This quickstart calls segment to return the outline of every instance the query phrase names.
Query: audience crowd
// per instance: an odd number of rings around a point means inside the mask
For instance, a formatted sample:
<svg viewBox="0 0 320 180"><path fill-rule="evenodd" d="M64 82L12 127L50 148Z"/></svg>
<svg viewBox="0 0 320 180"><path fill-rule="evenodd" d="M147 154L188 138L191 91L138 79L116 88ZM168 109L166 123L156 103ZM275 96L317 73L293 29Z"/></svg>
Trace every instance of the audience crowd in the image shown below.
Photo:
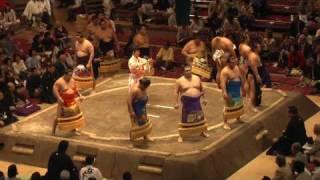
<svg viewBox="0 0 320 180"><path fill-rule="evenodd" d="M276 162L277 168L272 178L266 177L262 178L265 180L269 179L278 180L289 180L293 179L298 180L320 180L320 143L319 139L320 135L320 124L315 124L313 131L315 138L307 137L304 121L299 115L298 110L295 106L290 106L288 109L289 118L289 122L286 129L284 130L283 134L276 142L268 151L267 154L272 155L276 155ZM286 156L292 160L288 164Z"/></svg>

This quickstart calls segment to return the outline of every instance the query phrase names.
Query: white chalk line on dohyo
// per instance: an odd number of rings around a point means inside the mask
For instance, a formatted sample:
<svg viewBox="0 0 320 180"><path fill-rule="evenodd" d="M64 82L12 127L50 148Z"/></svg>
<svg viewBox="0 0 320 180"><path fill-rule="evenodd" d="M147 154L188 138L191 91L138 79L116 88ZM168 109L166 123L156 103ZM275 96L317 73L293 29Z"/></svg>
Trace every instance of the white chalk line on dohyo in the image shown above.
<svg viewBox="0 0 320 180"><path fill-rule="evenodd" d="M96 136L96 134L85 131L81 131L81 133L88 136L93 139L108 140L108 141L115 140L129 140L129 138L127 137L108 137L110 138L100 137ZM86 98L97 96L102 94L119 90L127 89L129 87L126 86L104 90L94 94L85 97L88 97ZM33 118L37 116L42 113L46 112L57 106L56 104L43 110L28 117L22 121L17 122L21 123ZM153 139L157 140L161 140L179 137L178 133L174 134L172 134L164 136L153 137ZM208 127L208 131L211 131L215 129L219 128L223 126L223 122L218 124L214 125ZM152 86L167 86L174 85L174 83L154 83L156 84L152 84ZM152 107L162 108L169 109L173 109L175 108L171 106L155 105L149 105ZM216 91L221 92L221 90L217 88L209 87L205 85L204 88ZM107 79L101 82L96 87L100 86L105 83L112 80L112 78L107 78ZM280 90L278 90L274 92L276 92L282 95L282 96L286 96L287 94ZM16 132L17 128L15 124L11 126L13 130ZM153 115L148 115L151 117L158 118L161 116ZM261 112L260 112L253 117L255 117L258 115L262 114L265 110ZM83 92L87 92L91 89L88 89ZM270 91L270 89L265 89L265 91ZM276 103L280 100L281 102L282 100L283 99L279 99ZM162 78L158 78L156 79L160 79Z"/></svg>

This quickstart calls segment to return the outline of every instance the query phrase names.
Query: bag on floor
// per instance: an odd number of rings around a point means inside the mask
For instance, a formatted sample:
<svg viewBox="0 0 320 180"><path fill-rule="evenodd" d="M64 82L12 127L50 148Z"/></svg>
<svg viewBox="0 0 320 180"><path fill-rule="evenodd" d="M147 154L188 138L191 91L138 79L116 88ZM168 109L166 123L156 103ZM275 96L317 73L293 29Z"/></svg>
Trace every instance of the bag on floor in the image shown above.
<svg viewBox="0 0 320 180"><path fill-rule="evenodd" d="M40 106L36 105L38 104L28 103L21 107L17 107L16 110L15 114L16 113L19 116L27 116L41 109Z"/></svg>

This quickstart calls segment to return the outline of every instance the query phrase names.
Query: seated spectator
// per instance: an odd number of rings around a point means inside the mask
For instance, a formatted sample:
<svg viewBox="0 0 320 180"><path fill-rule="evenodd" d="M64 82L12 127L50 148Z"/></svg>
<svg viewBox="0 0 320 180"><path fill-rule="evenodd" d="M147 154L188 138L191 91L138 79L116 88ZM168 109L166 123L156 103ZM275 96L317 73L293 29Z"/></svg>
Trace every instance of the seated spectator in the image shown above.
<svg viewBox="0 0 320 180"><path fill-rule="evenodd" d="M10 82L9 81L7 85L8 89L8 95L12 100L14 105L18 107L20 107L28 103L27 97L28 99L28 94L27 90L23 86L19 85L16 86L14 83Z"/></svg>
<svg viewBox="0 0 320 180"><path fill-rule="evenodd" d="M228 15L227 18L224 19L222 26L222 32L224 32L224 36L228 37L230 39L236 44L240 41L240 34L241 28L240 24L237 19L230 15Z"/></svg>
<svg viewBox="0 0 320 180"><path fill-rule="evenodd" d="M35 68L36 69L40 70L41 68L41 62L40 64L41 57L35 53L34 54L31 50L30 52L30 56L26 59L25 64L27 68L28 71L30 71L30 70Z"/></svg>
<svg viewBox="0 0 320 180"><path fill-rule="evenodd" d="M44 52L44 48L42 43L44 36L44 34L43 33L39 33L34 36L30 51L31 51L36 54L40 55Z"/></svg>
<svg viewBox="0 0 320 180"><path fill-rule="evenodd" d="M69 6L68 9L68 16L67 21L72 22L76 21L76 17L78 13L82 8L82 0L74 0L74 5Z"/></svg>
<svg viewBox="0 0 320 180"><path fill-rule="evenodd" d="M43 51L46 52L52 52L54 48L55 44L55 42L53 38L52 39L51 34L50 32L46 32L44 35L44 37L41 43L42 43Z"/></svg>
<svg viewBox="0 0 320 180"><path fill-rule="evenodd" d="M0 35L0 48L1 46L3 50L8 57L12 57L15 53L16 54L20 53L18 48L16 44L16 42L14 42L13 37L13 32L9 32L3 35Z"/></svg>
<svg viewBox="0 0 320 180"><path fill-rule="evenodd" d="M305 23L304 22L300 20L298 15L294 15L293 18L293 20L290 25L290 29L289 32L290 36L295 37L297 37L298 34L300 34L305 26Z"/></svg>
<svg viewBox="0 0 320 180"><path fill-rule="evenodd" d="M177 28L176 15L175 10L173 9L168 9L168 16L169 14L168 21L168 26L171 27Z"/></svg>
<svg viewBox="0 0 320 180"><path fill-rule="evenodd" d="M18 173L17 168L15 164L13 164L8 167L8 171L7 176L8 176L7 180L21 180L21 179L17 177Z"/></svg>
<svg viewBox="0 0 320 180"><path fill-rule="evenodd" d="M79 177L76 166L74 165L72 160L70 156L66 154L69 144L68 141L63 140L59 143L57 151L53 152L50 156L48 164L47 172L45 177L48 179L59 179L60 177L60 175L63 170L67 170L70 174L70 178L73 179L79 179L76 177Z"/></svg>
<svg viewBox="0 0 320 180"><path fill-rule="evenodd" d="M178 45L183 47L192 37L192 34L188 26L181 26L183 27L178 27L177 38L177 43Z"/></svg>
<svg viewBox="0 0 320 180"><path fill-rule="evenodd" d="M51 64L49 64L45 72L42 76L41 80L42 94L42 99L43 101L48 103L51 104L57 101L53 93L52 89L55 82L59 77L57 75L55 68L55 66Z"/></svg>
<svg viewBox="0 0 320 180"><path fill-rule="evenodd" d="M208 17L209 19L213 17L211 16L214 15L214 14L220 17L223 17L224 15L225 10L224 7L225 7L223 3L223 0L215 0L217 1L212 1L209 3L208 12Z"/></svg>
<svg viewBox="0 0 320 180"><path fill-rule="evenodd" d="M14 104L13 101L10 96L6 95L6 97L3 91L0 91L0 127L2 127L8 125L17 121L18 120L16 116L13 115L13 113L15 110L16 109Z"/></svg>
<svg viewBox="0 0 320 180"><path fill-rule="evenodd" d="M42 178L39 172L34 172L31 176L30 180L42 180Z"/></svg>
<svg viewBox="0 0 320 180"><path fill-rule="evenodd" d="M295 44L291 46L289 55L288 56L288 75L290 75L293 68L297 68L303 71L304 73L306 65L306 61L302 51L301 50L298 44Z"/></svg>
<svg viewBox="0 0 320 180"><path fill-rule="evenodd" d="M311 179L311 175L305 171L305 164L303 162L299 161L294 161L293 164L293 172L295 175L295 180L309 180Z"/></svg>
<svg viewBox="0 0 320 180"><path fill-rule="evenodd" d="M300 143L293 143L291 147L292 154L294 157L294 161L300 161L304 163L306 166L308 162L308 159L306 155L306 154L303 153L303 151L302 147Z"/></svg>
<svg viewBox="0 0 320 180"><path fill-rule="evenodd" d="M284 156L280 155L279 154L276 158L276 163L278 167L277 168L272 178L272 180L291 180L293 175L292 174L291 170L286 161L286 158Z"/></svg>
<svg viewBox="0 0 320 180"><path fill-rule="evenodd" d="M306 150L306 154L307 154L315 159L318 159L320 163L320 124L315 124L313 130L314 135L316 136L314 142L314 144L313 144L311 149L307 151Z"/></svg>
<svg viewBox="0 0 320 180"><path fill-rule="evenodd" d="M154 10L154 9L153 5L152 0L142 0L141 9L142 9L142 13L147 16L151 16L153 14Z"/></svg>
<svg viewBox="0 0 320 180"><path fill-rule="evenodd" d="M225 14L227 14L232 17L234 17L238 16L239 10L239 2L236 0L225 0L224 2L225 6L225 10L226 10Z"/></svg>
<svg viewBox="0 0 320 180"><path fill-rule="evenodd" d="M90 155L89 154L86 158L86 163L85 167L81 168L80 173L80 180L86 180L90 178L94 178L98 180L102 180L103 178L103 177L99 169L93 166L95 159L95 157Z"/></svg>
<svg viewBox="0 0 320 180"><path fill-rule="evenodd" d="M276 41L274 37L273 38L273 33L270 31L268 31L266 36L263 40L263 47L262 58L265 60L269 60L273 61L277 58L277 54Z"/></svg>
<svg viewBox="0 0 320 180"><path fill-rule="evenodd" d="M259 18L261 17L265 17L267 14L267 0L251 0L252 5L254 12L255 15L254 16Z"/></svg>
<svg viewBox="0 0 320 180"><path fill-rule="evenodd" d="M38 3L37 0L29 0L24 10L23 14L29 22L29 24L32 24L35 20L36 18L41 16L42 11L43 10L38 7Z"/></svg>
<svg viewBox="0 0 320 180"><path fill-rule="evenodd" d="M124 53L126 57L131 57L131 56L133 52L134 47L134 43L133 40L136 34L137 33L135 28L131 28L131 32L128 39L127 43L124 48Z"/></svg>
<svg viewBox="0 0 320 180"><path fill-rule="evenodd" d="M169 0L157 0L157 2L155 6L155 9L161 11L165 11L170 7L170 3Z"/></svg>
<svg viewBox="0 0 320 180"><path fill-rule="evenodd" d="M70 68L71 67L67 62L67 53L63 51L59 51L61 52L58 52L57 57L57 61L55 65L56 72L58 77L60 77L64 75L66 70Z"/></svg>
<svg viewBox="0 0 320 180"><path fill-rule="evenodd" d="M298 109L294 106L289 106L288 109L289 122L283 134L278 140L267 152L268 155L273 155L277 154L286 155L290 155L292 154L291 149L292 144L296 142L298 142L301 144L305 144L307 141L306 129L305 128L304 121L300 116L298 112Z"/></svg>
<svg viewBox="0 0 320 180"><path fill-rule="evenodd" d="M54 36L57 42L57 47L58 45L60 49L63 49L67 47L67 45L70 41L70 39L68 35L68 31L66 29L61 23L62 22L56 22L56 27L54 29Z"/></svg>
<svg viewBox="0 0 320 180"><path fill-rule="evenodd" d="M307 16L311 16L312 14L313 9L312 0L300 0L298 8L299 13L300 12L304 11L307 12Z"/></svg>
<svg viewBox="0 0 320 180"><path fill-rule="evenodd" d="M283 38L281 40L279 53L278 64L277 66L283 68L288 66L288 57L290 53L291 42L290 38L286 35L283 35Z"/></svg>
<svg viewBox="0 0 320 180"><path fill-rule="evenodd" d="M7 6L4 10L4 15L3 13L4 19L4 27L5 25L6 29L10 29L10 27L16 25L20 23L20 20L16 17L16 13L15 13L14 9L10 8L12 7Z"/></svg>
<svg viewBox="0 0 320 180"><path fill-rule="evenodd" d="M112 11L114 7L112 0L103 0L103 3L102 3L104 11L105 16L107 16L109 18L113 17L112 16Z"/></svg>
<svg viewBox="0 0 320 180"><path fill-rule="evenodd" d="M196 34L200 33L203 29L204 27L204 23L202 19L200 19L198 15L195 15L193 19L192 18L190 26L189 28L192 33Z"/></svg>
<svg viewBox="0 0 320 180"><path fill-rule="evenodd" d="M161 69L165 71L167 70L171 70L173 68L174 64L174 51L169 42L167 42L164 47L162 47L159 51L156 56L157 63L156 67Z"/></svg>
<svg viewBox="0 0 320 180"><path fill-rule="evenodd" d="M223 21L223 16L221 13L220 15L214 12L213 13L215 14L212 14L209 16L208 23L211 31L213 35L213 36L217 36L217 35L221 34L221 30Z"/></svg>
<svg viewBox="0 0 320 180"><path fill-rule="evenodd" d="M31 98L40 98L41 96L42 91L41 90L41 78L40 73L36 68L32 68L34 69L31 69L31 74L27 79L26 87L28 91Z"/></svg>
<svg viewBox="0 0 320 180"><path fill-rule="evenodd" d="M250 3L250 0L242 0L242 4L240 8L240 12L239 21L242 28L249 28L250 24L253 23L254 19L254 14L253 9Z"/></svg>
<svg viewBox="0 0 320 180"><path fill-rule="evenodd" d="M142 8L138 8L137 11L138 12L134 15L133 16L132 22L133 26L138 27L144 24L147 18L148 18L143 12Z"/></svg>
<svg viewBox="0 0 320 180"><path fill-rule="evenodd" d="M130 172L125 172L124 174L123 172L122 180L132 180L132 176Z"/></svg>
<svg viewBox="0 0 320 180"><path fill-rule="evenodd" d="M25 64L23 59L22 59L20 55L14 55L13 58L12 68L13 68L15 74L21 77L24 76L24 77L26 76L27 68ZM22 79L24 79L23 77Z"/></svg>

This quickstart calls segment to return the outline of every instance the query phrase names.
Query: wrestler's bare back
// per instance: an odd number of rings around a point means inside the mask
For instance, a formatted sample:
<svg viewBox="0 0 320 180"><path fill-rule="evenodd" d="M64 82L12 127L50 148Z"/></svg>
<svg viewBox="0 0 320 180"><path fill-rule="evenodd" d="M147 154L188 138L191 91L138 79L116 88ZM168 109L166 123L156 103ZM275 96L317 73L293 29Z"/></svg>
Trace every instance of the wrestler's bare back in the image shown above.
<svg viewBox="0 0 320 180"><path fill-rule="evenodd" d="M235 55L234 46L233 42L230 39L223 37L217 37L212 39L211 44L212 48L216 50L222 50L226 52L228 52L234 55ZM219 40L217 39L219 38Z"/></svg>
<svg viewBox="0 0 320 180"><path fill-rule="evenodd" d="M195 97L199 97L201 94L200 90L202 87L201 83L201 79L197 76L193 74L191 80L186 79L184 76L179 78L177 81L177 84L180 92L182 96L185 95L183 96Z"/></svg>

